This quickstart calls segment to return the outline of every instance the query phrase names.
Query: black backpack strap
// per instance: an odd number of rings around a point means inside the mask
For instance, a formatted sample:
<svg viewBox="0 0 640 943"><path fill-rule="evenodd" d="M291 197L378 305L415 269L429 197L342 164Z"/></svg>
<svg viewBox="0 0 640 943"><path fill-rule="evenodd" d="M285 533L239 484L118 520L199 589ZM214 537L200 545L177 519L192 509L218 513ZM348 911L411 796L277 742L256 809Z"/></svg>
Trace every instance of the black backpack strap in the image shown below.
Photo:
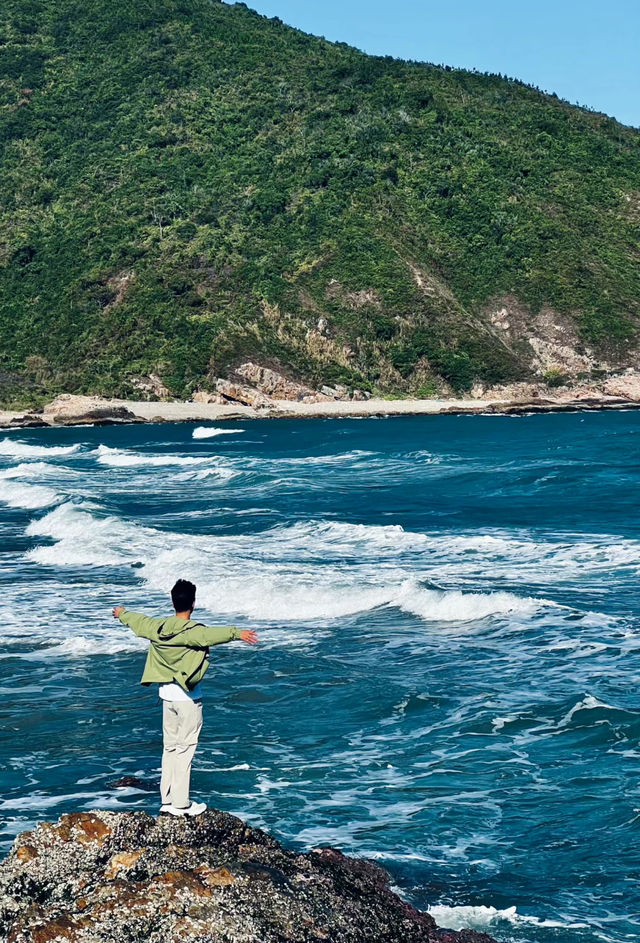
<svg viewBox="0 0 640 943"><path fill-rule="evenodd" d="M168 639L173 639L189 629L197 627L205 627L205 623L196 623L189 619L189 624L185 626L178 631L173 634L165 637ZM157 628L157 635L160 637L160 634L165 625L167 620L166 620ZM161 643L163 638L158 638Z"/></svg>

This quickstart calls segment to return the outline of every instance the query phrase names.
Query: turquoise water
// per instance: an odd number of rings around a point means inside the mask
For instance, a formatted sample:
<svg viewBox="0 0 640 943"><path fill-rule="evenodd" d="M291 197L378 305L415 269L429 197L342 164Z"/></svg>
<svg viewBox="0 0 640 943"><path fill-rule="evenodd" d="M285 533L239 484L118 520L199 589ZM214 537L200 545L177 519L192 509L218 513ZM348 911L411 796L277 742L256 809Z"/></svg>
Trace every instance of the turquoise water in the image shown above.
<svg viewBox="0 0 640 943"><path fill-rule="evenodd" d="M258 421L197 429L189 424L0 432L0 574L2 581L0 813L3 847L32 822L84 807L157 809L156 793L108 786L124 773L158 782L160 716L154 691L139 687L145 647L109 616L115 603L157 614L167 611L167 591L178 576L197 582L200 618L258 628L262 642L255 650L239 643L217 648L206 684L205 726L194 774L194 795L272 831L289 844L305 848L327 843L382 862L404 895L421 907L431 903L441 924L484 927L503 941L635 941L640 930L638 629L640 550L640 412L526 417L435 417L358 420Z"/></svg>

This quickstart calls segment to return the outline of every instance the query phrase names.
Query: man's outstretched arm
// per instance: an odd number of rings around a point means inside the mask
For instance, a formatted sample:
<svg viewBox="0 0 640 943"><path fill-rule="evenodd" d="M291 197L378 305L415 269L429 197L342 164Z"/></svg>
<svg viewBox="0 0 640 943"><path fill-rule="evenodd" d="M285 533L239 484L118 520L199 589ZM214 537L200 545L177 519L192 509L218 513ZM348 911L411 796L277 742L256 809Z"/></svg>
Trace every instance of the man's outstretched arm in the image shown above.
<svg viewBox="0 0 640 943"><path fill-rule="evenodd" d="M240 640L251 645L257 644L258 638L255 630L241 630L231 626L198 626L186 630L184 634L185 644L196 647L208 647L236 640Z"/></svg>
<svg viewBox="0 0 640 943"><path fill-rule="evenodd" d="M150 617L143 614L130 611L123 606L116 606L112 611L114 618L117 618L123 624L131 628L137 636L148 639L157 639L157 629L165 620L158 618Z"/></svg>

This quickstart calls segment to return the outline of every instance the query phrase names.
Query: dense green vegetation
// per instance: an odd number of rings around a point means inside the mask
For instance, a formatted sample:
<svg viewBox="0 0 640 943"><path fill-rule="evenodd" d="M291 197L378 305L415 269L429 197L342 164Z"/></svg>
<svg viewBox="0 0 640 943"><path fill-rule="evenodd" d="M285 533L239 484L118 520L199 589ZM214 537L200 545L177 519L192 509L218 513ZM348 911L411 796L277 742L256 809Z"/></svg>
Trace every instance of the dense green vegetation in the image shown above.
<svg viewBox="0 0 640 943"><path fill-rule="evenodd" d="M500 298L517 299L526 320L547 306L572 320L581 339L618 361L634 341L640 314L640 133L507 78L365 55L343 44L332 44L260 16L245 6L202 0L4 0L0 12L0 389L4 400L62 391L131 394L131 377L157 371L175 394L185 395L249 357L307 379L395 393L406 390L428 396L443 378L455 389L527 376L531 362L526 342L506 343L487 315Z"/></svg>

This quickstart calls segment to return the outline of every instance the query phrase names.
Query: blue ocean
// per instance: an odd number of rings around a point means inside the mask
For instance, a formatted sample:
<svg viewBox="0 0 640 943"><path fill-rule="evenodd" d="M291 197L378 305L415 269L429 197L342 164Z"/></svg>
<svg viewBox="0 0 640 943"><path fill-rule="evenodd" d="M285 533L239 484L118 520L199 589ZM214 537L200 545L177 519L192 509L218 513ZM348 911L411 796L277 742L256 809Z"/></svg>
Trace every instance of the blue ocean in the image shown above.
<svg viewBox="0 0 640 943"><path fill-rule="evenodd" d="M238 642L215 648L205 686L205 724L193 772L192 795L266 828L288 845L305 849L325 844L374 859L388 870L398 891L417 906L430 908L441 926L482 928L502 941L622 942L640 938L640 694L638 690L640 637L640 411L523 416L442 416L352 420L286 420L29 430L0 433L0 575L2 580L0 809L2 849L33 822L88 808L158 810L157 791L109 785L124 774L158 783L161 740L157 691L139 686L146 645L110 616L114 604L153 614L168 614L170 585L181 576L198 586L196 617L205 622L257 628L261 642L255 649Z"/></svg>

